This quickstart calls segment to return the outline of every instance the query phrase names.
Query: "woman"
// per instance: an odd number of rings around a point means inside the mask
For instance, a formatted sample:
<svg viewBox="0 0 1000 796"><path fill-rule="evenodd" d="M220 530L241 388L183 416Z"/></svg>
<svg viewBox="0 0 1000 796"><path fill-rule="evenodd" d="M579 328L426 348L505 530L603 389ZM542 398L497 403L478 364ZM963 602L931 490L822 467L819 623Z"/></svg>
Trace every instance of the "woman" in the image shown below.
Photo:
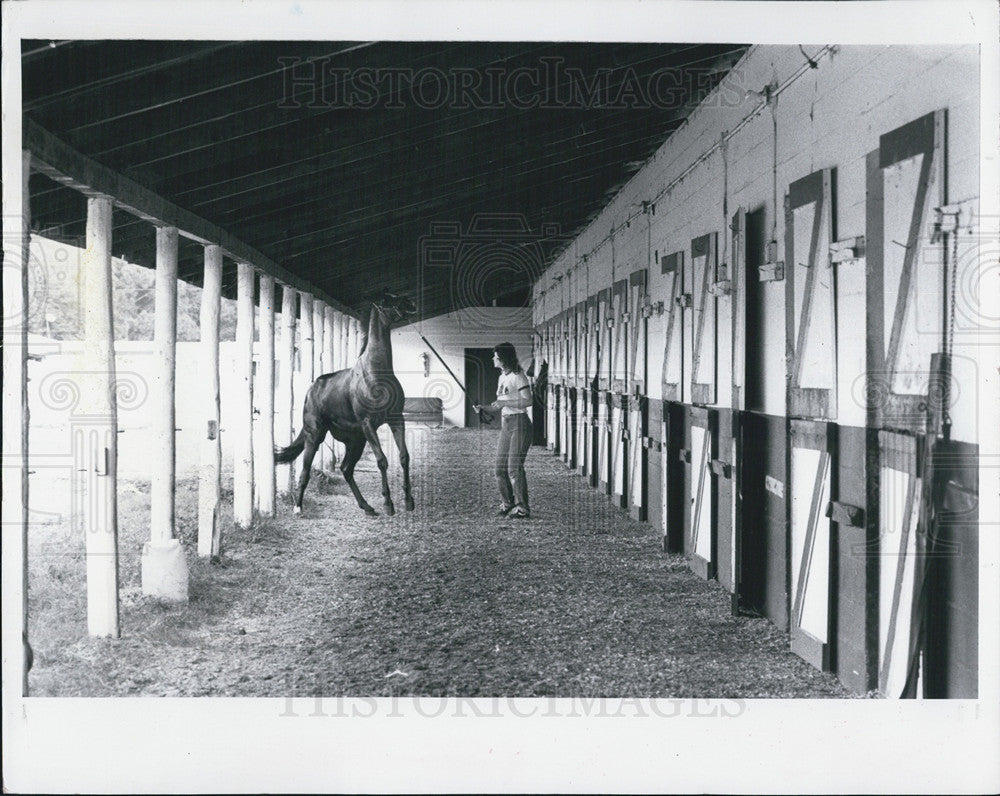
<svg viewBox="0 0 1000 796"><path fill-rule="evenodd" d="M475 411L481 410L501 414L501 431L496 460L496 475L502 500L500 514L518 518L528 518L530 513L524 463L532 438L532 425L526 410L532 405L532 393L529 381L518 362L515 347L507 341L493 348L493 365L501 370L497 392L497 400L489 406L474 406Z"/></svg>

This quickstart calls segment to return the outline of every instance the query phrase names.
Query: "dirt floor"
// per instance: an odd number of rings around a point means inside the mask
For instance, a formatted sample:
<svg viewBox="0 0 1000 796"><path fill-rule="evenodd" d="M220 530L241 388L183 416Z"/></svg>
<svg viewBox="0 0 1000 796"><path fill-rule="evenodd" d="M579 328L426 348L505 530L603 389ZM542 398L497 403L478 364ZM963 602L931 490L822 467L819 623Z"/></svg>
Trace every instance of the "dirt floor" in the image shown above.
<svg viewBox="0 0 1000 796"><path fill-rule="evenodd" d="M359 511L342 479L315 478L307 493L304 514L295 518L284 501L277 518L259 522L250 532L226 534L222 563L212 564L196 558L196 483L178 483L177 529L190 555L190 604L166 607L141 596L138 552L148 532L149 483L120 484L121 639L93 639L86 637L83 541L57 522L33 528L30 568L30 636L36 657L29 684L35 696L324 696L831 697L849 696L833 676L817 671L788 651L788 636L763 619L731 616L729 597L716 583L699 580L680 557L663 554L659 530L630 519L542 448L531 448L528 465L533 517L525 521L501 517L491 466L497 431L410 428L416 510L383 516L377 471L369 452L361 462L358 485L381 516L369 519ZM399 469L394 466L392 488L398 508L403 506ZM224 527L231 528L231 501L227 501Z"/></svg>

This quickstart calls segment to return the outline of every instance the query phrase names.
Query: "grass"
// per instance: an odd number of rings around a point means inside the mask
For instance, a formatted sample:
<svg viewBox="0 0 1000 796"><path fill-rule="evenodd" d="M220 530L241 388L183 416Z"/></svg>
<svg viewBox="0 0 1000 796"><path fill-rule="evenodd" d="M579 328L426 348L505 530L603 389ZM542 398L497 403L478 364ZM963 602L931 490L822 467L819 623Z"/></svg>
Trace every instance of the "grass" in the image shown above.
<svg viewBox="0 0 1000 796"><path fill-rule="evenodd" d="M416 511L366 519L340 479L313 479L301 518L282 502L277 518L260 521L246 533L227 532L220 564L196 558L196 482L177 484L177 527L190 561L190 602L182 606L163 605L142 595L138 559L149 528L148 483L120 485L121 639L92 639L86 635L83 543L58 525L46 526L33 537L30 564L30 636L36 656L30 684L34 695L83 696L331 696L842 697L848 694L832 676L819 672L789 652L787 636L764 619L730 616L729 597L717 583L698 580L681 557L664 555L657 530L629 519L539 447L529 454L530 521L498 517L492 465L496 431L423 430L411 444ZM370 503L381 511L379 475L366 455L357 482ZM398 471L391 482L397 505L403 504ZM222 527L231 528L231 501L226 500Z"/></svg>

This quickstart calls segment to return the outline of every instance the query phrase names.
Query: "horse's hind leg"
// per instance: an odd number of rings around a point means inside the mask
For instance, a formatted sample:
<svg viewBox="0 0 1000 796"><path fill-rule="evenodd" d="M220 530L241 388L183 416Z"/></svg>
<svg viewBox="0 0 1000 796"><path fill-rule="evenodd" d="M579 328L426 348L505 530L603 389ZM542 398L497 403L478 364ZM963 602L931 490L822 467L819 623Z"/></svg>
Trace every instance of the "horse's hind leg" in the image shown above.
<svg viewBox="0 0 1000 796"><path fill-rule="evenodd" d="M399 459L403 474L403 482L406 510L413 511L415 507L411 492L411 486L409 469L410 459L405 438L405 422L401 416L391 418L388 422L399 453Z"/></svg>
<svg viewBox="0 0 1000 796"><path fill-rule="evenodd" d="M375 510L366 502L356 484L354 477L354 468L363 451L365 443L364 437L359 434L345 441L345 451L340 468L346 482L354 495L359 507L370 516L377 516Z"/></svg>
<svg viewBox="0 0 1000 796"><path fill-rule="evenodd" d="M370 419L366 418L362 421L361 425L365 438L375 454L377 465L381 473L382 487L382 492L384 500L384 512L391 517L395 512L390 493L387 474L388 462Z"/></svg>
<svg viewBox="0 0 1000 796"><path fill-rule="evenodd" d="M304 492L309 482L313 460L325 434L325 431L308 430L306 436L303 457L301 464L301 471L295 503L293 510L293 514L301 514Z"/></svg>

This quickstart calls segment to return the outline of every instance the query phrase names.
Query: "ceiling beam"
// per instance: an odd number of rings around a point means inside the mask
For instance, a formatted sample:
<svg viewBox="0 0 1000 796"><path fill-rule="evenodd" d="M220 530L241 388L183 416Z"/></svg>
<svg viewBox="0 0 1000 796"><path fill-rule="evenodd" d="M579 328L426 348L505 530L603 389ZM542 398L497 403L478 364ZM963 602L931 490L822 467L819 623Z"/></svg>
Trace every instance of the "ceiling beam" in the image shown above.
<svg viewBox="0 0 1000 796"><path fill-rule="evenodd" d="M181 235L204 245L219 245L227 256L236 261L248 263L272 276L278 281L297 290L311 294L343 313L360 318L358 311L339 302L310 282L290 272L232 234L204 219L172 203L150 190L78 152L30 119L23 119L23 146L32 153L32 167L54 180L89 196L110 196L118 207L155 225L176 227Z"/></svg>

